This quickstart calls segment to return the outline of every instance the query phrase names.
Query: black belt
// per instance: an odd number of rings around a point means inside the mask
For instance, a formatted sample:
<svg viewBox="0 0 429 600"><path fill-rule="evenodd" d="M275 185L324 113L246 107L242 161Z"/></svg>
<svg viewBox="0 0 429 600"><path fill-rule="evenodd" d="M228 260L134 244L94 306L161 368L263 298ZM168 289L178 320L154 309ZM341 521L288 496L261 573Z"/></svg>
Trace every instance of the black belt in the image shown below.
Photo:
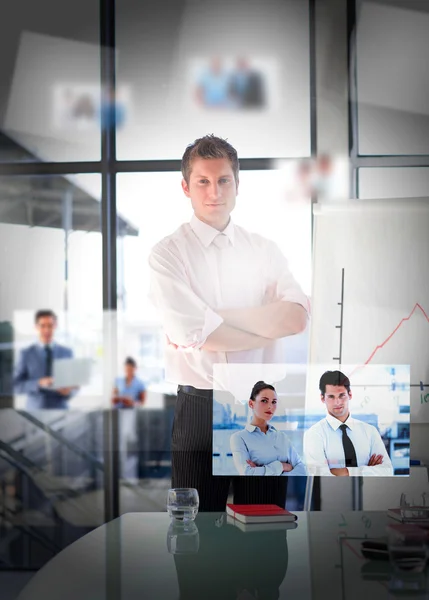
<svg viewBox="0 0 429 600"><path fill-rule="evenodd" d="M212 400L213 398L213 390L211 389L199 389L195 388L192 386L183 385L179 385L178 388L178 392L181 392L190 395L194 396L208 398L206 399Z"/></svg>

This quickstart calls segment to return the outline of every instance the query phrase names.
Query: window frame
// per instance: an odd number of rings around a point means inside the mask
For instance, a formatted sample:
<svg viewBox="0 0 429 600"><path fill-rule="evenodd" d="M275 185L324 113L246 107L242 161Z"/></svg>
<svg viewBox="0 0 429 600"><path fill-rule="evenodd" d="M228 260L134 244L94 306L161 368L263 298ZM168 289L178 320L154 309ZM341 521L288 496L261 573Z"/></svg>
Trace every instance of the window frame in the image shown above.
<svg viewBox="0 0 429 600"><path fill-rule="evenodd" d="M16 162L0 162L0 176L62 176L88 173L101 175L101 219L103 287L103 311L117 311L117 226L116 177L118 173L165 172L181 172L181 160L116 160L116 131L112 129L101 129L101 161L37 162L28 163ZM119 436L118 411L106 410L104 414L104 488L105 522L120 516L119 487ZM116 41L115 0L99 0L100 62L100 76L101 90L108 88L116 90L116 70L115 57ZM310 158L317 157L317 133L316 60L316 0L307 0L309 12L309 67L310 109ZM290 160L300 160L300 158L255 158L240 159L240 169L254 171L276 169L278 164ZM107 329L105 342L113 347L116 334L111 324ZM320 507L320 491L316 482L314 493L315 508ZM314 195L312 203L318 201Z"/></svg>

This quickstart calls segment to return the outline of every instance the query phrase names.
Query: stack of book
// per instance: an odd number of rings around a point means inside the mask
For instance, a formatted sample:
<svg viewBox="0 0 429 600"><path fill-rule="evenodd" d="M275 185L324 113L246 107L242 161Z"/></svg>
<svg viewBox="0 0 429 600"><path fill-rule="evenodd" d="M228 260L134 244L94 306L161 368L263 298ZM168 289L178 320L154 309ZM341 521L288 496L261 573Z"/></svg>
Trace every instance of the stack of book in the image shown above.
<svg viewBox="0 0 429 600"><path fill-rule="evenodd" d="M294 514L276 505L267 504L263 505L245 505L227 504L226 513L227 511L227 522L247 532L284 530L297 528L297 516Z"/></svg>

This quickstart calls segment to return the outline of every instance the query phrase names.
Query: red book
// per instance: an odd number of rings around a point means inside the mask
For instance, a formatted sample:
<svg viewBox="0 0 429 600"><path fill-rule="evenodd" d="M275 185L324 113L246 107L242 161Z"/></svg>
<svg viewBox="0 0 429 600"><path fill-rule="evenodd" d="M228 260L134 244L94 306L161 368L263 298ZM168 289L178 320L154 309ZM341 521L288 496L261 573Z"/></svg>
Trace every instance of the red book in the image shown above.
<svg viewBox="0 0 429 600"><path fill-rule="evenodd" d="M297 516L294 514L276 505L269 504L267 505L245 505L227 504L226 511L228 515L244 523L259 523L282 522L291 522L297 520Z"/></svg>

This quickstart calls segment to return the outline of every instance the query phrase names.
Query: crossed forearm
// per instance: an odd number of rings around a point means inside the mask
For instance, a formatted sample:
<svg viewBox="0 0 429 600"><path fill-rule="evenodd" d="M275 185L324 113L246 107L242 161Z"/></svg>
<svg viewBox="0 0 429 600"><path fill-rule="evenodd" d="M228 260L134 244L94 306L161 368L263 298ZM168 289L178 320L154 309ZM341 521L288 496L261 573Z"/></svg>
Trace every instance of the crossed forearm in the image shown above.
<svg viewBox="0 0 429 600"><path fill-rule="evenodd" d="M216 312L224 319L224 323L229 326L261 337L271 339L276 339L299 333L305 329L307 318L307 314L304 308L299 304L280 300L272 303L257 307L251 308L221 310Z"/></svg>
<svg viewBox="0 0 429 600"><path fill-rule="evenodd" d="M285 301L278 301L258 307L251 308L219 310L215 311L224 319L224 323L209 335L202 349L209 351L241 351L262 348L270 344L274 338L275 339L298 333L306 327L307 313L301 305Z"/></svg>
<svg viewBox="0 0 429 600"><path fill-rule="evenodd" d="M262 348L272 343L272 340L266 337L256 335L230 326L223 322L219 327L208 336L206 341L202 347L203 350L217 352L225 352L242 351Z"/></svg>

